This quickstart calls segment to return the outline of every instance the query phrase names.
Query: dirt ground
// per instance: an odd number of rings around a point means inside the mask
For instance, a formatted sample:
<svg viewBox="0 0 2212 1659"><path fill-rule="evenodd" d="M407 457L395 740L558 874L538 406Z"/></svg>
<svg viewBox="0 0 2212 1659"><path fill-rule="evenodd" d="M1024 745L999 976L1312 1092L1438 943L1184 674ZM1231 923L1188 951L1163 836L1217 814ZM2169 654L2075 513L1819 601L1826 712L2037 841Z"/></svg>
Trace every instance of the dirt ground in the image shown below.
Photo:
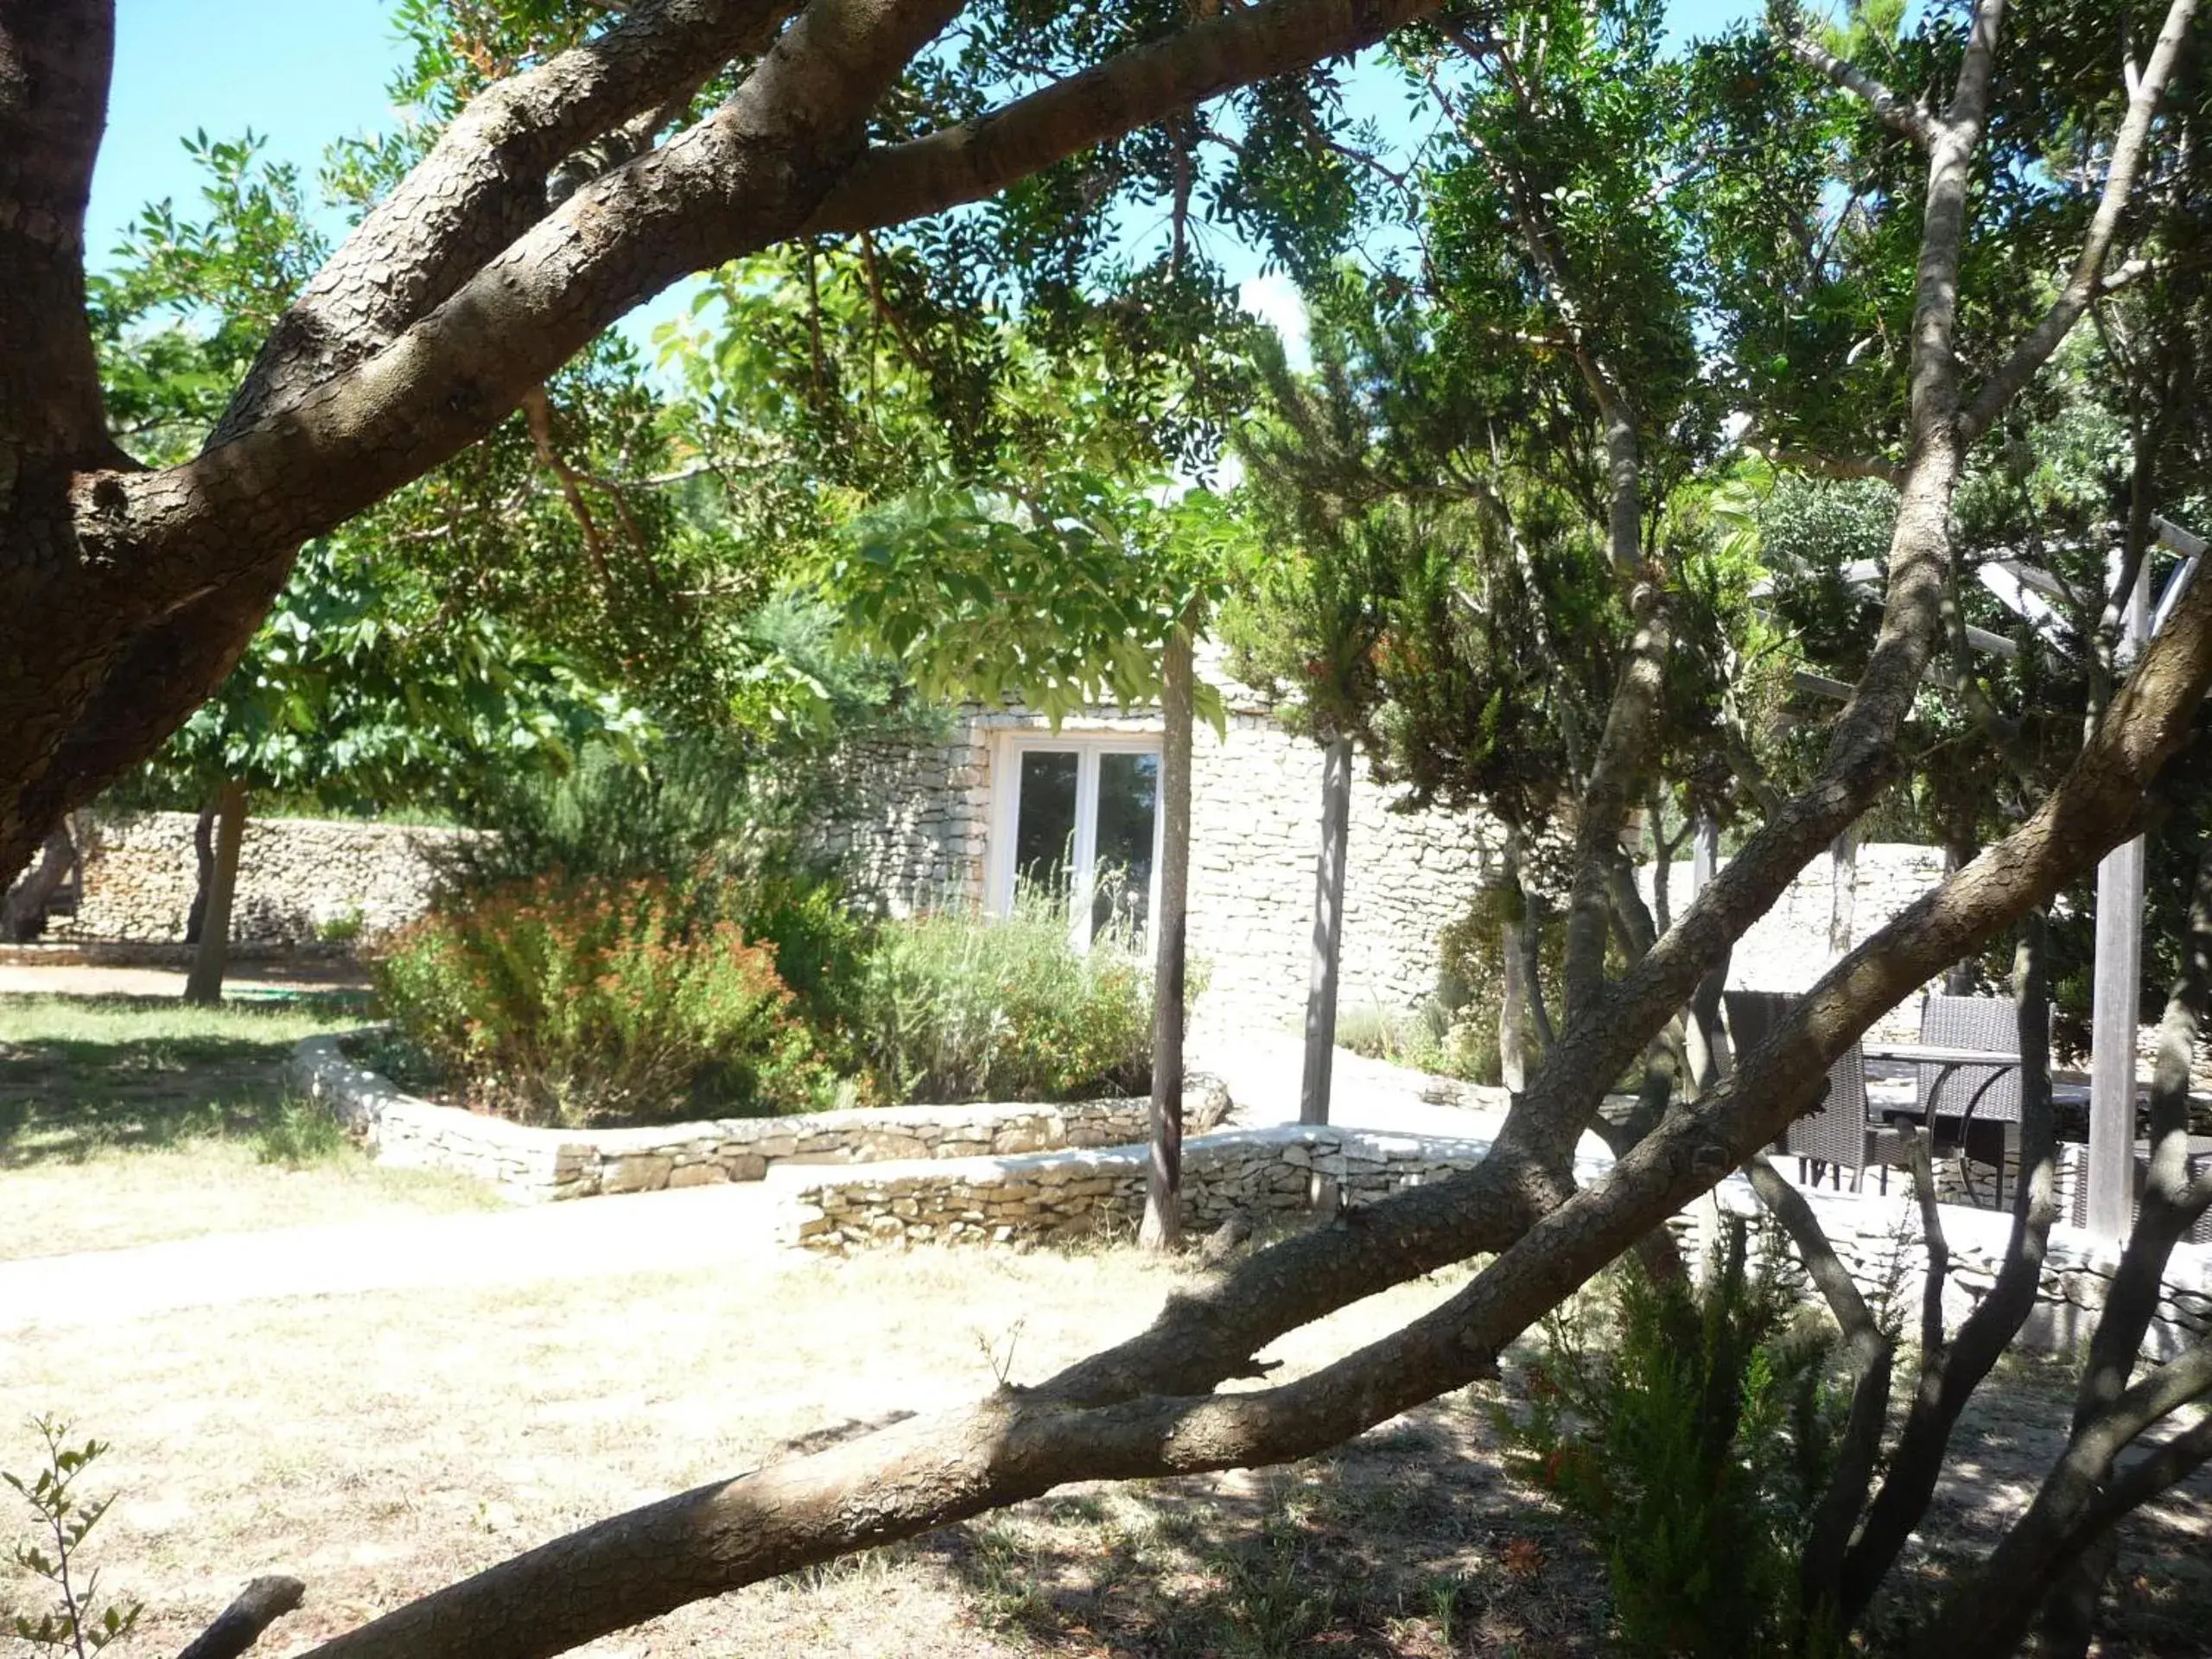
<svg viewBox="0 0 2212 1659"><path fill-rule="evenodd" d="M22 1471L31 1453L26 1416L56 1410L115 1446L92 1483L121 1496L92 1548L117 1592L145 1599L149 1621L136 1652L174 1651L254 1573L288 1570L309 1583L309 1600L264 1649L291 1653L467 1572L613 1510L911 1413L950 1408L989 1389L1000 1370L1029 1381L1145 1322L1184 1269L1104 1247L1077 1252L917 1251L803 1262L770 1278L724 1269L487 1291L390 1294L206 1310L16 1339L0 1387L0 1466ZM1479 1399L1459 1395L1382 1427L1334 1456L1283 1470L1070 1491L927 1538L699 1605L588 1649L600 1656L1001 1656L1580 1655L1607 1652L1604 1569L1568 1523L1498 1468ZM2044 1367L2012 1367L1961 1433L1962 1457L1912 1574L1919 1589L1986 1549L2064 1422L2063 1381ZM2134 1527L2119 1573L2106 1654L2202 1655L2212 1613L2212 1483L2202 1478ZM1454 1273L1355 1306L1274 1350L1294 1375L1435 1302L1465 1280Z"/></svg>

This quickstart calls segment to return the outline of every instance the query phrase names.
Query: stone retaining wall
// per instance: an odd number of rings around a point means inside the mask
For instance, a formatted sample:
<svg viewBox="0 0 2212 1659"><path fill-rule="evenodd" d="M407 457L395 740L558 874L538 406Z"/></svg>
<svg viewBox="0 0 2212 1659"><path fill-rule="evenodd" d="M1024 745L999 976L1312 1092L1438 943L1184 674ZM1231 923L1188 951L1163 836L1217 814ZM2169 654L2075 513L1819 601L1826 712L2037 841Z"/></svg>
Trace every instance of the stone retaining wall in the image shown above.
<svg viewBox="0 0 2212 1659"><path fill-rule="evenodd" d="M795 1172L785 1189L795 1207L791 1237L810 1249L838 1250L886 1243L1047 1241L1135 1227L1143 1208L1148 1148L1130 1144L1082 1152L969 1158L953 1165L918 1161L874 1166L863 1173ZM1207 1231L1237 1214L1257 1218L1306 1211L1311 1179L1317 1172L1337 1181L1346 1203L1356 1205L1478 1162L1488 1143L1287 1124L1199 1137L1185 1141L1182 1194L1185 1228Z"/></svg>
<svg viewBox="0 0 2212 1659"><path fill-rule="evenodd" d="M413 1097L344 1054L338 1036L303 1039L291 1060L294 1082L367 1140L385 1164L450 1170L492 1183L512 1199L539 1201L761 1179L775 1166L865 1163L1035 1153L1049 1148L1104 1147L1147 1137L1148 1101L1119 1098L1047 1104L1003 1103L861 1109L772 1117L744 1117L630 1128L574 1130L531 1127ZM1185 1124L1195 1134L1218 1124L1229 1108L1227 1091L1214 1079L1194 1077L1185 1097Z"/></svg>
<svg viewBox="0 0 2212 1659"><path fill-rule="evenodd" d="M374 934L412 921L424 908L431 880L427 850L467 832L362 822L248 817L245 831L232 927L232 940L257 944L312 941L335 929ZM50 941L180 942L196 890L195 815L181 811L90 818L81 842L82 887L74 915L54 917L43 936Z"/></svg>
<svg viewBox="0 0 2212 1659"><path fill-rule="evenodd" d="M1130 1146L1082 1153L878 1164L862 1171L793 1171L780 1178L793 1205L789 1236L804 1248L833 1252L889 1243L1046 1241L1133 1230L1142 1211L1145 1150ZM1486 1140L1380 1134L1327 1127L1289 1125L1197 1137L1185 1143L1185 1213L1192 1230L1210 1230L1235 1213L1258 1219L1306 1211L1313 1175L1329 1177L1351 1207L1476 1165L1490 1149ZM1914 1306L1926 1258L1911 1198L1821 1191L1806 1194L1834 1244L1866 1287L1891 1283ZM2119 1260L2119 1251L2071 1227L2054 1228L2036 1306L2022 1338L2031 1346L2065 1350L2086 1342ZM1954 1318L1961 1318L1992 1288L2008 1243L2008 1216L1945 1205L1941 1212L1953 1263L1945 1300ZM2184 1245L2175 1249L2145 1352L2164 1359L2212 1331L2212 1248ZM1751 1218L1764 1215L1745 1179L1734 1176L1716 1194L1719 1208ZM1697 1236L1713 1207L1700 1204L1679 1219ZM1577 1172L1586 1181L1604 1173L1593 1161Z"/></svg>

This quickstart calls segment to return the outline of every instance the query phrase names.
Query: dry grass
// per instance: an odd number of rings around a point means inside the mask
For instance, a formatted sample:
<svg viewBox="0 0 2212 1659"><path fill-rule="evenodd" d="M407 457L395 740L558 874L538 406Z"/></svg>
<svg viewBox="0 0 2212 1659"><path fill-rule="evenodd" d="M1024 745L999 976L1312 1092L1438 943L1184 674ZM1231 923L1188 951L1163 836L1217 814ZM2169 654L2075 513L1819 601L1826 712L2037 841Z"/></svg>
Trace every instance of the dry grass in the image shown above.
<svg viewBox="0 0 2212 1659"><path fill-rule="evenodd" d="M300 1037L359 1022L357 999L313 999L197 1009L166 999L0 995L0 1260L127 1246L201 1234L481 1206L494 1201L474 1184L419 1173L377 1169L351 1147L325 1116L289 1097L283 1065Z"/></svg>
<svg viewBox="0 0 2212 1659"><path fill-rule="evenodd" d="M93 1484L122 1495L95 1543L116 1588L149 1603L149 1626L133 1652L173 1651L251 1573L286 1569L308 1580L311 1598L267 1650L290 1653L467 1572L613 1510L832 1440L900 1413L950 1408L991 1387L1001 1369L1027 1380L1142 1325L1184 1269L1103 1248L1076 1253L925 1250L802 1262L769 1277L709 1271L498 1291L384 1295L224 1308L17 1340L0 1392L0 1426L57 1408L116 1446ZM1567 1526L1487 1457L1481 1411L1452 1398L1386 1426L1334 1455L1290 1469L1065 1491L963 1527L686 1609L588 1649L601 1655L1034 1656L1559 1655L1607 1652L1603 1568ZM2044 1435L2049 1378L2018 1367L1961 1437L1969 1479L1946 1496L1937 1546L1914 1569L1921 1589L1979 1548ZM2106 1654L2201 1652L2207 1493L2198 1489L2139 1531L2120 1577L2126 1639ZM1460 1281L1456 1274L1373 1298L1275 1350L1293 1375L1431 1305ZM25 1466L29 1434L0 1428L0 1466Z"/></svg>
<svg viewBox="0 0 2212 1659"><path fill-rule="evenodd" d="M54 1409L116 1446L95 1482L123 1494L96 1542L116 1588L149 1604L143 1652L171 1651L254 1572L293 1570L311 1585L309 1606L281 1629L283 1653L584 1521L901 1412L951 1407L991 1387L997 1367L1031 1379L1147 1319L1179 1269L1105 1249L1071 1254L921 1251L803 1263L764 1281L703 1272L496 1292L378 1296L201 1311L105 1329L36 1333L17 1341L0 1393L0 1425ZM1057 1497L976 1525L700 1605L594 1648L599 1653L873 1654L1441 1652L1484 1623L1529 1654L1593 1651L1587 1590L1594 1568L1558 1528L1466 1452L1476 1414L1446 1404L1380 1432L1336 1459L1283 1473L1230 1476ZM1401 1319L1444 1293L1429 1283L1374 1299L1283 1345L1294 1370ZM0 1465L21 1469L30 1458L27 1431L0 1432Z"/></svg>

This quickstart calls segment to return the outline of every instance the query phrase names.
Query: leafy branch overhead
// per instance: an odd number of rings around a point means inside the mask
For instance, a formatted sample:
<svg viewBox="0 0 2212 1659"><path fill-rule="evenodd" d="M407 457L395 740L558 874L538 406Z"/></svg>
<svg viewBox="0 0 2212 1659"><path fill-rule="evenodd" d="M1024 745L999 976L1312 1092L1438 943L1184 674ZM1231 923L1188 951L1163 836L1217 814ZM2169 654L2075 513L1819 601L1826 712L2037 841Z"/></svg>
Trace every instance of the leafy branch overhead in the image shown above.
<svg viewBox="0 0 2212 1659"><path fill-rule="evenodd" d="M861 639L899 660L925 697L1026 705L1058 723L1096 704L1143 705L1158 702L1163 691L1163 652L1171 635L1200 631L1249 548L1245 529L1217 498L1198 490L1167 502L1165 481L1144 489L1082 472L1057 475L1021 498L957 491L916 494L855 520L825 566L825 586ZM1227 714L1217 688L1201 683L1193 690L1197 713L1224 731Z"/></svg>

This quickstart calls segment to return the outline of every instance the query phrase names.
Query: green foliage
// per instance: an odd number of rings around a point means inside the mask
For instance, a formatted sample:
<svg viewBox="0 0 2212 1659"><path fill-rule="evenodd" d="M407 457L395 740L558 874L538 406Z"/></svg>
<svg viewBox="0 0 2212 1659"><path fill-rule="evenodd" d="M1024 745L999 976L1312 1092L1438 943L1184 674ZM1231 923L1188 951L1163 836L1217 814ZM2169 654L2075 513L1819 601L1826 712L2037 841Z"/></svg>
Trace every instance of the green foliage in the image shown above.
<svg viewBox="0 0 2212 1659"><path fill-rule="evenodd" d="M86 1659L130 1634L142 1617L143 1606L136 1601L101 1604L99 1569L85 1570L80 1559L83 1544L105 1515L114 1498L89 1499L79 1493L79 1484L89 1468L111 1448L97 1439L70 1446L68 1423L44 1415L30 1422L44 1446L45 1465L29 1477L0 1471L0 1478L26 1502L35 1522L36 1536L14 1545L10 1555L16 1568L50 1585L54 1604L36 1615L14 1611L8 1622L16 1639L32 1649Z"/></svg>
<svg viewBox="0 0 2212 1659"><path fill-rule="evenodd" d="M1492 1419L1516 1465L1586 1523L1606 1556L1623 1649L1630 1654L1724 1659L1798 1651L1796 1562L1811 1507L1825 1484L1839 1414L1823 1381L1831 1338L1797 1314L1796 1301L1771 1261L1748 1266L1744 1224L1733 1220L1700 1287L1655 1281L1625 1261L1600 1293L1548 1318L1546 1347L1521 1378L1519 1409L1497 1406Z"/></svg>
<svg viewBox="0 0 2212 1659"><path fill-rule="evenodd" d="M352 1145L342 1125L329 1110L316 1102L288 1097L255 1129L259 1162L295 1169L325 1162L342 1155Z"/></svg>
<svg viewBox="0 0 2212 1659"><path fill-rule="evenodd" d="M1161 652L1172 632L1202 622L1222 591L1230 565L1243 547L1242 527L1215 496L1197 491L1162 505L1163 485L1071 471L1037 483L1018 498L958 492L906 499L860 518L826 570L827 583L860 639L899 663L925 696L996 704L1011 697L1058 721L1088 706L1110 701L1125 707L1157 699L1161 687ZM1217 690L1202 683L1194 689L1197 713L1223 728L1226 716Z"/></svg>
<svg viewBox="0 0 2212 1659"><path fill-rule="evenodd" d="M882 925L860 989L855 1040L880 1096L890 1101L1045 1100L1144 1092L1150 1084L1151 978L1139 961L1102 939L1087 953L1074 950L1061 907L1029 898L1008 918L991 920L968 911L944 911Z"/></svg>
<svg viewBox="0 0 2212 1659"><path fill-rule="evenodd" d="M452 899L383 944L372 963L380 1001L397 1022L475 1103L528 1122L574 1124L678 1120L703 1111L781 1112L823 1103L834 1087L766 945L753 942L697 893L653 877L588 881L553 874Z"/></svg>

